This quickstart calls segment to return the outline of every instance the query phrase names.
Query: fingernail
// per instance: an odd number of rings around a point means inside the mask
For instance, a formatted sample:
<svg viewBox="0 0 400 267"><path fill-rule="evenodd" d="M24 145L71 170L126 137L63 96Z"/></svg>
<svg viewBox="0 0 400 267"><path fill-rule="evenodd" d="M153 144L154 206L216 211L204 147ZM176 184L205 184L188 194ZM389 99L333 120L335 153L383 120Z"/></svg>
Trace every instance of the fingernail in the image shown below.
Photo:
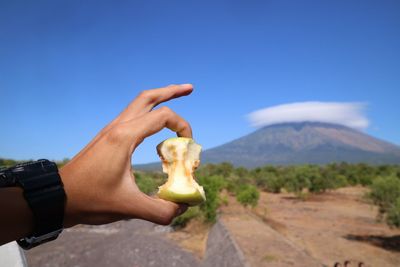
<svg viewBox="0 0 400 267"><path fill-rule="evenodd" d="M191 84L180 84L179 87L181 87L183 89L193 88L193 85Z"/></svg>

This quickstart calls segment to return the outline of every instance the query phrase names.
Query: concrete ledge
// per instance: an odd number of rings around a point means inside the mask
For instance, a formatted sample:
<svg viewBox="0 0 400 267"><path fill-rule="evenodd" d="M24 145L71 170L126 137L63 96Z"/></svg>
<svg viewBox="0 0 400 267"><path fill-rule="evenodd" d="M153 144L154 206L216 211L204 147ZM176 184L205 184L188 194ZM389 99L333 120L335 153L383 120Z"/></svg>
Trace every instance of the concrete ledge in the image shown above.
<svg viewBox="0 0 400 267"><path fill-rule="evenodd" d="M204 267L216 267L214 266L223 267L249 267L249 265L246 261L244 255L232 237L231 237L229 232L220 220L218 220L213 227L212 227L208 236L206 253L204 259L199 266Z"/></svg>

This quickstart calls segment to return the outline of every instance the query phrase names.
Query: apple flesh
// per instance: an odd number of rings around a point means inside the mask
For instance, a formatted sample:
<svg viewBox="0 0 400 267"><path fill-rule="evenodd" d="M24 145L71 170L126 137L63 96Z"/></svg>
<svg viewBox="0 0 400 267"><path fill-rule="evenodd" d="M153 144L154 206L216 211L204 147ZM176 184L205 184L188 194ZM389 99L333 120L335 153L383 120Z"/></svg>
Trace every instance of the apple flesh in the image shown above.
<svg viewBox="0 0 400 267"><path fill-rule="evenodd" d="M175 138L171 138L164 141L157 146L157 151L162 161L163 172L168 174L168 178L167 182L159 187L158 196L162 199L178 203L184 203L193 206L200 204L206 200L204 189L194 179L193 173L200 163L200 158L201 146L196 143L190 138L179 137Z"/></svg>

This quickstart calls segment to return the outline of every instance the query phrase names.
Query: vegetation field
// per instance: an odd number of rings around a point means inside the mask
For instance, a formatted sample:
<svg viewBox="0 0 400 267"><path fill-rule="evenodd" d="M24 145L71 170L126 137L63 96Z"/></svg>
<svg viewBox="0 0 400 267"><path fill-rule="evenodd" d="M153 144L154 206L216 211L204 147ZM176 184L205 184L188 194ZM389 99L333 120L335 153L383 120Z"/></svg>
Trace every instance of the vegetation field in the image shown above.
<svg viewBox="0 0 400 267"><path fill-rule="evenodd" d="M179 217L173 222L174 227L185 226L187 222L194 218L200 218L206 222L214 222L216 217L219 206L227 203L227 196L219 194L225 190L244 206L256 208L260 197L260 192L279 193L293 193L296 198L305 201L311 197L340 188L351 186L361 186L367 188L363 198L372 205L378 205L377 219L384 221L389 225L395 227L400 227L400 165L378 165L335 163L324 165L273 166L268 166L253 169L237 168L228 163L215 164L206 164L196 171L197 180L206 189L207 201L198 207L190 208L188 212ZM165 182L166 175L159 172L135 172L136 181L143 192L150 194L156 192L158 186Z"/></svg>

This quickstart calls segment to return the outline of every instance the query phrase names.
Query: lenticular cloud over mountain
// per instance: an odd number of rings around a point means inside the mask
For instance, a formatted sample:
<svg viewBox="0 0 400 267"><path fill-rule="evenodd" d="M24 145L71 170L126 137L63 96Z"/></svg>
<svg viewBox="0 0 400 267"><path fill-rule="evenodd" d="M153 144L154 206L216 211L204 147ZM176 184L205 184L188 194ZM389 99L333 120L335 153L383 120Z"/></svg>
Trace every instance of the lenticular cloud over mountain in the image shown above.
<svg viewBox="0 0 400 267"><path fill-rule="evenodd" d="M369 122L364 113L365 113L366 104L357 102L299 102L295 103L286 104L270 107L252 112L247 116L252 126L258 127L281 123L298 122L308 121L313 122L321 122L338 124L360 130L364 129L369 126Z"/></svg>

